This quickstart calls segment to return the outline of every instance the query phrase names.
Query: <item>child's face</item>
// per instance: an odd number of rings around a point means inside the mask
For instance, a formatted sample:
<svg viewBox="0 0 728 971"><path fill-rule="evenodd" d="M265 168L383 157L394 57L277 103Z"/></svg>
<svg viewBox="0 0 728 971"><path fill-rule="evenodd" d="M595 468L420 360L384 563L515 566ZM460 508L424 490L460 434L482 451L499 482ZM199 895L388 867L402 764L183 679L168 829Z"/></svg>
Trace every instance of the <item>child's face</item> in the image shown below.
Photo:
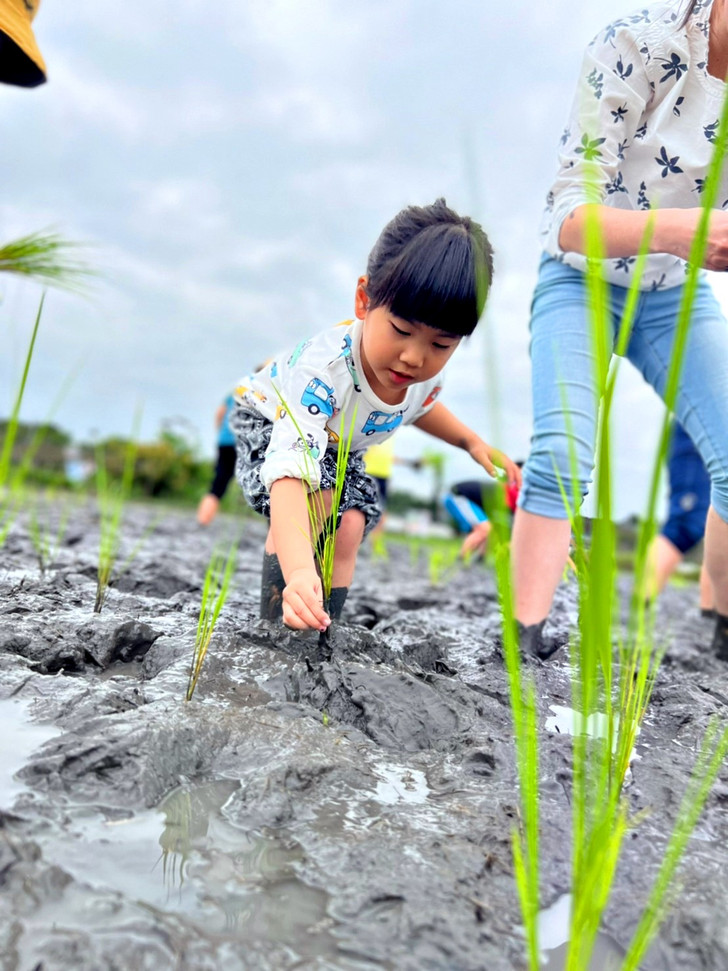
<svg viewBox="0 0 728 971"><path fill-rule="evenodd" d="M409 386L427 381L441 371L459 344L461 338L419 323L411 323L393 315L387 307L369 308L369 302L364 289L365 278L360 278L356 293L355 304L356 316L364 321L361 344L362 366L372 389L383 401L395 405L402 401Z"/></svg>

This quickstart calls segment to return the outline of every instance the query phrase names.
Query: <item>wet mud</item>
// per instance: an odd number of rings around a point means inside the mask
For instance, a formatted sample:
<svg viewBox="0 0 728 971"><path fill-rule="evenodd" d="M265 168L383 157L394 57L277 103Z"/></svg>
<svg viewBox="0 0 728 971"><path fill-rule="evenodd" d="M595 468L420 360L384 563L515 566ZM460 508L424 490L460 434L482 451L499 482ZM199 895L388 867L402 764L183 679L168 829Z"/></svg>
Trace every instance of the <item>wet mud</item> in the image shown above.
<svg viewBox="0 0 728 971"><path fill-rule="evenodd" d="M184 702L204 572L214 543L228 540L239 524L223 518L204 531L189 513L132 507L125 512L122 555L145 537L128 571L113 583L101 615L93 615L99 525L91 505L74 514L73 529L52 568L42 577L21 519L0 554L0 967L5 971L130 969L285 969L510 971L526 967L511 853L511 832L518 823L518 800L507 685L499 639L499 614L493 577L483 567L451 573L441 587L429 585L425 560L415 562L406 547L390 544L387 561L363 552L344 614L325 650L314 635L297 635L258 618L263 529L259 520L244 520L236 578L191 703ZM659 607L658 632L666 653L626 789L631 809L645 817L628 836L603 928L598 971L627 946L654 879L707 722L728 705L728 666L709 655L711 625L699 616L696 588L669 589ZM676 903L642 968L681 971L728 969L728 772L723 771L685 856ZM555 724L570 704L569 668L564 650L547 663L533 662L541 726L542 900L548 969L559 968L563 936L550 926L570 889L570 737ZM576 619L576 588L568 583L559 591L551 625L560 634Z"/></svg>

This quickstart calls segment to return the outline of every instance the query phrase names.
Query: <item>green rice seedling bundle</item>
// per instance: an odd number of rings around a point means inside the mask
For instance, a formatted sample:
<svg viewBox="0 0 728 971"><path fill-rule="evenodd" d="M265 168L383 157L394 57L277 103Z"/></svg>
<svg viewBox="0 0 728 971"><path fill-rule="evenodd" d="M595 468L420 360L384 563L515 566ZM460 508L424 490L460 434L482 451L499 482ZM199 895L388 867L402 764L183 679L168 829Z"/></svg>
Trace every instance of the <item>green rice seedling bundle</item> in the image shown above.
<svg viewBox="0 0 728 971"><path fill-rule="evenodd" d="M96 593L93 612L100 613L107 596L110 582L119 557L121 525L124 507L130 495L132 487L136 454L136 443L133 439L127 444L121 478L116 482L112 481L107 473L104 449L99 447L96 453L96 483L100 525L100 537Z"/></svg>
<svg viewBox="0 0 728 971"><path fill-rule="evenodd" d="M237 559L238 540L234 540L226 554L220 547L214 549L207 567L204 580L192 661L185 700L190 701L198 682L204 660L209 648L218 620L229 594Z"/></svg>
<svg viewBox="0 0 728 971"><path fill-rule="evenodd" d="M56 560L67 528L71 509L71 501L69 495L60 499L53 490L49 490L44 497L36 496L32 502L29 520L29 534L38 562L40 573L43 578ZM55 528L51 524L51 509L58 509L58 514Z"/></svg>

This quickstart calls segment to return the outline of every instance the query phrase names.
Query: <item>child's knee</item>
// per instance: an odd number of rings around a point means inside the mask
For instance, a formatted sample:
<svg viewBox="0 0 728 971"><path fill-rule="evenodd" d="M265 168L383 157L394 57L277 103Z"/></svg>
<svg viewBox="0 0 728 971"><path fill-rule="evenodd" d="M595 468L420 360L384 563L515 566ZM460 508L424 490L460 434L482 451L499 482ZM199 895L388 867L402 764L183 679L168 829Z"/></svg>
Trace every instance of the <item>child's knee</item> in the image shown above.
<svg viewBox="0 0 728 971"><path fill-rule="evenodd" d="M354 509L350 509L343 513L340 526L337 532L337 546L342 552L349 551L354 551L358 548L362 541L366 522L364 515L360 510Z"/></svg>

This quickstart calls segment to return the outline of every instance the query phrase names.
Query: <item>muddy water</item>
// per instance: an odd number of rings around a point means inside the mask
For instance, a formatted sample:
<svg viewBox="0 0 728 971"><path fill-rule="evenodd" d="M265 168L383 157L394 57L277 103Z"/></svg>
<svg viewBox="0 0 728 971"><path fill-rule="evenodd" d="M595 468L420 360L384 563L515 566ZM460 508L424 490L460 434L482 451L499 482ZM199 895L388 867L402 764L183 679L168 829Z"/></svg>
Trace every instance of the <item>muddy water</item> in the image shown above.
<svg viewBox="0 0 728 971"><path fill-rule="evenodd" d="M129 969L450 969L504 971L526 967L509 841L518 817L511 730L493 578L481 568L452 573L440 588L428 585L426 566L392 545L388 561L362 556L346 611L325 657L315 639L256 621L262 524L246 520L235 583L192 703L183 702L204 569L215 541L230 536L230 520L201 531L188 513L170 512L152 527L129 571L115 582L101 616L92 615L98 531L92 508L78 510L54 569L41 579L22 522L0 553L0 967L3 971ZM633 810L646 816L628 840L592 966L600 971L626 950L660 860L705 724L728 703L728 670L707 652L711 627L698 616L694 590L671 590L660 607L659 627L668 651L626 791ZM643 967L647 969L728 969L728 852L728 777L724 772L684 860L679 900ZM561 730L571 702L566 658L532 667L541 707L543 961L554 971L563 966L569 886L570 738ZM126 513L123 542L130 551L158 512L135 506ZM561 588L551 622L563 632L576 617L575 590Z"/></svg>

